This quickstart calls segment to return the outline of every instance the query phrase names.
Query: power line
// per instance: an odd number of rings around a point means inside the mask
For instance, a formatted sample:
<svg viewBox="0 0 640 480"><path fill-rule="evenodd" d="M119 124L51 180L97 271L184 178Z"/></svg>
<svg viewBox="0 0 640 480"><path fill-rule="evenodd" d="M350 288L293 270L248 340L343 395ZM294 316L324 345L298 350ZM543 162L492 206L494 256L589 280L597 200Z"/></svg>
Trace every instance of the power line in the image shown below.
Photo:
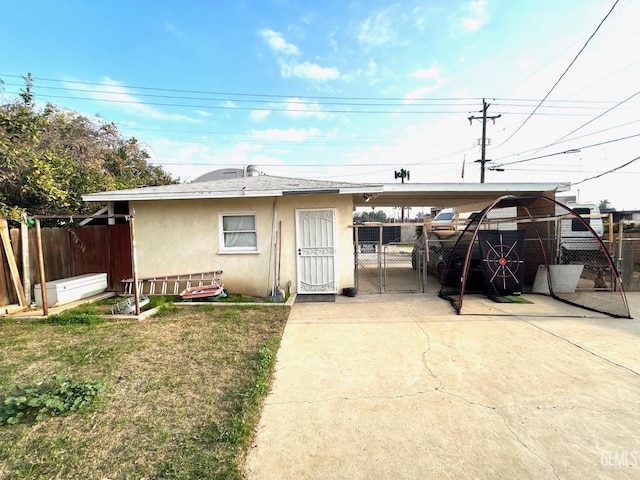
<svg viewBox="0 0 640 480"><path fill-rule="evenodd" d="M57 99L76 100L92 102L137 105L141 106L190 108L204 110L249 111L264 111L271 112L294 113L311 116L319 116L332 113L351 114L389 114L393 115L414 114L434 115L439 114L453 114L467 113L467 109L449 110L401 110L397 108L392 110L331 109L306 108L307 106L320 107L326 104L320 104L300 102L294 102L304 108L281 108L254 106L220 105L211 105L187 103L144 102L133 99L101 98L81 97L70 95L35 94L36 96L45 99ZM537 112L536 115L543 116L586 117L591 117L591 114L584 113L551 113ZM358 104L362 106L390 106L390 104ZM509 115L527 115L527 112L510 112ZM224 99L219 99L215 101L233 102L236 100ZM411 104L404 104L402 108L410 108ZM335 105L359 105L345 103L341 104L336 103ZM422 104L418 107L428 107L432 105ZM7 92L17 96L20 92ZM129 95L122 93L114 93L114 95ZM106 92L98 92L94 92L102 95ZM287 103L281 103L277 105L284 105Z"/></svg>
<svg viewBox="0 0 640 480"><path fill-rule="evenodd" d="M507 155L500 157L494 160L499 160L530 153L535 154L531 152L538 152L550 146L558 145L562 143L566 143L570 141L573 141L588 137L602 133L619 128L634 124L640 122L640 120L633 120L635 121L628 122L610 127L597 131L587 134L576 137L566 140L554 142L553 144L549 144L543 147L538 147L523 151L515 154Z"/></svg>
<svg viewBox="0 0 640 480"><path fill-rule="evenodd" d="M557 145L563 140L590 124L597 120L618 107L629 101L640 94L640 90L625 99L594 118L576 128L570 132L566 134L552 142L544 146L538 148L533 151L533 154L537 153L551 146ZM501 145L505 143L503 142Z"/></svg>
<svg viewBox="0 0 640 480"><path fill-rule="evenodd" d="M235 98L232 96L240 94L231 94L225 97L213 97L174 95L148 94L146 93L135 93L136 97L188 100L221 101L230 101L240 103L254 103L276 105L288 105L295 104L306 105L309 103L301 100L300 97L288 97L276 100L251 99L241 98ZM462 103L458 102L454 103L455 99L445 100L438 100L418 99L396 103L386 103L391 101L396 102L399 100L387 100L383 98L375 99L377 103L366 103L356 102L351 99L345 98L346 101L323 101L322 105L366 106L400 106L405 107L416 106L420 107L433 105L438 106L447 106L468 107L474 105L470 103ZM122 91L115 90L74 88L70 87L38 86L34 88L61 91L91 93L101 95L130 95ZM22 87L22 84L10 83L5 83L6 86ZM107 83L102 86L112 86ZM441 103L445 101L449 103Z"/></svg>
<svg viewBox="0 0 640 480"><path fill-rule="evenodd" d="M530 114L508 138L499 144L496 148L500 147L506 143L517 134L532 117L553 91L577 60L578 58L606 20L613 11L620 0L616 0L608 12L600 22L594 31L587 40L583 46L575 56L545 96Z"/></svg>
<svg viewBox="0 0 640 480"><path fill-rule="evenodd" d="M466 107L473 106L473 103L464 103L468 99L460 98L416 99L409 101L405 99L400 103L387 103L396 102L400 99L385 98L381 97L375 98L371 97L366 99L368 103L356 102L357 98L345 97L326 97L333 100L338 99L342 101L334 101L322 102L322 105L367 106L399 106L403 107L418 106L445 106ZM306 105L309 103L298 97L289 96L273 100L238 98L232 98L241 94L233 93L223 97L213 97L135 93L136 97L190 100L221 101L230 101L240 103L254 103L274 105L289 105L293 104ZM576 101L567 100L555 102L566 104L546 105L540 108L555 109L565 109L600 110L613 101ZM91 93L101 95L130 95L118 90L65 87L45 86L39 85L33 88L59 91ZM495 99L502 101L519 103L500 103L501 106L514 107L527 107L530 102L540 102L536 99ZM22 87L22 84L5 82L4 86ZM251 96L262 97L262 94L242 94L244 96ZM114 86L109 84L99 84L104 87ZM512 114L529 114L516 112ZM302 97L314 99L318 97Z"/></svg>
<svg viewBox="0 0 640 480"><path fill-rule="evenodd" d="M120 85L105 83L36 78L35 79L68 84L63 87L37 85L35 88L73 92L91 93L101 95L131 95L130 93L117 90L75 88L67 85L75 84L105 87L118 87L126 89L140 89L146 91L153 91L183 93L195 93L201 95L215 95L219 97L210 98L201 96L195 97L180 95L169 95L134 93L139 97L187 100L226 101L242 103L254 103L282 105L308 105L306 101L299 99L341 100L322 103L325 105L366 106L400 106L405 108L431 106L446 106L467 107L474 104L468 102L476 99L465 97L435 98L427 99L415 99L392 97L358 97L312 96L278 95L255 93L225 92L206 91ZM587 104L598 105L612 102L602 101L585 101L559 100L554 103L564 103L573 105L546 105L542 108L557 109L599 109L605 107L574 106L575 104ZM80 98L72 96L52 95L42 94L48 98L62 98L109 102L114 100L110 99ZM140 103L152 105L201 107L199 105L183 104L147 103L120 99L119 103ZM508 99L500 98L499 101L526 102L540 102L536 99ZM0 74L0 76L15 78L22 78L18 75ZM8 86L21 87L19 83L3 83ZM252 98L231 98L235 96L266 98L270 100ZM510 112L510 114L529 115L529 112ZM231 106L223 106L215 108L231 109L240 108ZM526 104L505 104L503 106L526 106ZM439 113L461 113L453 110ZM355 100L369 101L369 103L359 103ZM8 92L16 95L20 92ZM387 103L394 101L403 103Z"/></svg>
<svg viewBox="0 0 640 480"><path fill-rule="evenodd" d="M591 180L599 178L614 172L623 168L633 163L638 160L640 160L640 156L635 158L623 164L599 174L591 177L586 178L578 182L572 183L571 185L573 186L581 184Z"/></svg>
<svg viewBox="0 0 640 480"><path fill-rule="evenodd" d="M570 132L550 143L546 145L533 150L533 154L537 153L547 148L558 144L571 135L597 120L616 108L632 99L636 96L640 94L640 90L630 96L624 100L618 103L606 111L585 123L576 128Z"/></svg>
<svg viewBox="0 0 640 480"><path fill-rule="evenodd" d="M588 145L576 147L577 148L559 152L553 153L536 157L508 162L499 164L499 167L503 167L516 164L549 157L554 156L566 154L575 153L585 149L604 145L621 141L626 140L633 138L640 137L640 133L628 136L610 140Z"/></svg>
<svg viewBox="0 0 640 480"><path fill-rule="evenodd" d="M316 110L304 108L299 109L293 108L273 108L218 105L186 104L154 102L141 102L134 100L112 99L102 99L82 97L55 95L38 95L44 98L77 100L97 102L154 106L199 108L199 109L265 111L291 113L293 112L311 115L319 115L327 113L368 114L453 114L466 112L466 110L450 110L446 111L436 110L421 110L417 111L411 110L402 111L394 110L346 110L330 109Z"/></svg>
<svg viewBox="0 0 640 480"><path fill-rule="evenodd" d="M182 93L203 94L225 96L249 96L286 99L291 97L324 100L372 100L379 101L383 100L394 101L420 101L423 99L415 98L393 97L351 97L329 96L315 96L291 94L287 95L239 92L227 92L200 90L177 89L134 85L118 84L118 86L122 88ZM97 82L63 80L40 77L34 77L34 80L62 83L71 83L75 84L99 86L103 87L108 84ZM479 98L468 97L455 98L455 100L474 102ZM8 74L0 73L0 77L23 78L23 75ZM454 98L433 98L428 101L452 101Z"/></svg>
<svg viewBox="0 0 640 480"><path fill-rule="evenodd" d="M275 105L266 107L262 106L235 106L236 99L210 99L202 98L198 100L217 102L230 102L230 104L212 105L185 103L147 102L139 101L134 98L130 99L83 97L68 95L56 95L44 93L36 94L36 96L46 99L65 99L92 102L125 104L147 106L155 106L222 110L259 111L294 113L299 113L311 116L332 113L347 113L352 114L363 113L386 114L454 114L467 113L467 109L433 110L426 110L412 111L411 108L420 107L459 106L455 104L430 105L425 103L417 105L406 104L364 103L312 103L301 101L281 102L277 103L258 101L260 104ZM389 107L393 106L398 107L392 110L329 109L319 109L325 105ZM593 116L588 113L566 113L543 112L537 111L536 116L589 117ZM129 94L116 92L94 91L97 95L113 94L111 95L129 96ZM513 111L505 115L530 115L525 111L521 112ZM153 95L146 95L148 97L186 99L188 97L168 97ZM594 108L584 107L576 107L572 109L594 110ZM549 109L558 108L569 109L573 107L544 107ZM6 92L17 96L20 92ZM302 108L291 108L291 105L298 105ZM245 103L253 103L249 100L241 100ZM275 108L275 106L286 106L286 108ZM468 106L460 103L459 107ZM606 113L613 109L609 109Z"/></svg>

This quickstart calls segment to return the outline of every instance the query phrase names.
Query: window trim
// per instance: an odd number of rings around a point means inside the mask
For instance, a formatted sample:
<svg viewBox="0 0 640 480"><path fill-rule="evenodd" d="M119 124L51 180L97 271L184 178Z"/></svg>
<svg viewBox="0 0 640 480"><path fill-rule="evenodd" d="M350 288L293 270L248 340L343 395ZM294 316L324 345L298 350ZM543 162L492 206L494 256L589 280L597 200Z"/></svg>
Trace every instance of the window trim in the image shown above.
<svg viewBox="0 0 640 480"><path fill-rule="evenodd" d="M241 212L219 212L219 254L255 254L260 253L258 249L257 217L256 211L243 211ZM247 232L255 233L256 243L255 247L230 247L225 245L225 233L229 233L224 231L224 217L238 217L240 216L254 216L254 230L248 231Z"/></svg>

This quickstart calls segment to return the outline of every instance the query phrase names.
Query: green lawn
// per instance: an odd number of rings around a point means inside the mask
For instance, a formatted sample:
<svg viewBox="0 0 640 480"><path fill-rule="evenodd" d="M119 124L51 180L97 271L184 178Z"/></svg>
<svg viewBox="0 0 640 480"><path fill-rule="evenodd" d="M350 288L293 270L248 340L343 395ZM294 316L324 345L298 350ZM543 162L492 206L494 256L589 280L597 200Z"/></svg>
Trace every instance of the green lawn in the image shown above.
<svg viewBox="0 0 640 480"><path fill-rule="evenodd" d="M95 403L77 412L32 423L0 426L0 479L163 479L241 478L241 464L258 417L261 400L267 392L275 355L289 311L289 307L217 306L211 307L164 308L159 315L144 321L103 322L87 324L50 324L32 321L0 320L0 386L0 399L6 395L8 386L34 384L57 374L70 375L75 381L100 380L106 389Z"/></svg>

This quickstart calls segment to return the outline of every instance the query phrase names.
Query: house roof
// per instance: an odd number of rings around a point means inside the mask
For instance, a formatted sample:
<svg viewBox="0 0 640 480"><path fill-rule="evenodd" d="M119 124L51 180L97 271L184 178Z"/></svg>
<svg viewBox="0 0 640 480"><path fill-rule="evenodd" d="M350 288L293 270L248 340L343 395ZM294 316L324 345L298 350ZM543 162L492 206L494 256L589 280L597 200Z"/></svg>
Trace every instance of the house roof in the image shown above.
<svg viewBox="0 0 640 480"><path fill-rule="evenodd" d="M270 176L266 175L259 175L179 184L92 193L83 195L82 200L92 202L150 200L170 200L193 199L276 196L311 194L374 194L383 192L383 186L365 184Z"/></svg>
<svg viewBox="0 0 640 480"><path fill-rule="evenodd" d="M506 195L522 195L569 191L570 183L552 182L544 182L542 183L421 183L387 184L383 185L383 194L370 196L360 195L354 195L354 206L369 206L373 207L394 206L421 206L460 207L465 206L471 209L483 207L500 197Z"/></svg>
<svg viewBox="0 0 640 480"><path fill-rule="evenodd" d="M259 175L170 185L93 193L83 195L84 201L105 202L147 200L165 200L270 197L293 195L330 194L353 195L354 206L382 207L401 206L442 206L455 207L465 205L485 205L506 194L519 195L569 191L570 185L565 183L438 183L366 184Z"/></svg>

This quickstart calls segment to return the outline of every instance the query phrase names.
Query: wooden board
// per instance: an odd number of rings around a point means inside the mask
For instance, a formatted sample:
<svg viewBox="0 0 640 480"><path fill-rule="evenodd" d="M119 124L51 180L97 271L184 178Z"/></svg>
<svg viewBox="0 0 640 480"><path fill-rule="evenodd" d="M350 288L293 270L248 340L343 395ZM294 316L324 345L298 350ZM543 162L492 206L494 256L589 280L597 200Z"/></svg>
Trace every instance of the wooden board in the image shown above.
<svg viewBox="0 0 640 480"><path fill-rule="evenodd" d="M18 295L20 306L26 306L27 302L23 287L20 280L20 276L14 254L11 245L7 221L4 219L0 219L0 236L5 254L10 270L12 283Z"/></svg>

